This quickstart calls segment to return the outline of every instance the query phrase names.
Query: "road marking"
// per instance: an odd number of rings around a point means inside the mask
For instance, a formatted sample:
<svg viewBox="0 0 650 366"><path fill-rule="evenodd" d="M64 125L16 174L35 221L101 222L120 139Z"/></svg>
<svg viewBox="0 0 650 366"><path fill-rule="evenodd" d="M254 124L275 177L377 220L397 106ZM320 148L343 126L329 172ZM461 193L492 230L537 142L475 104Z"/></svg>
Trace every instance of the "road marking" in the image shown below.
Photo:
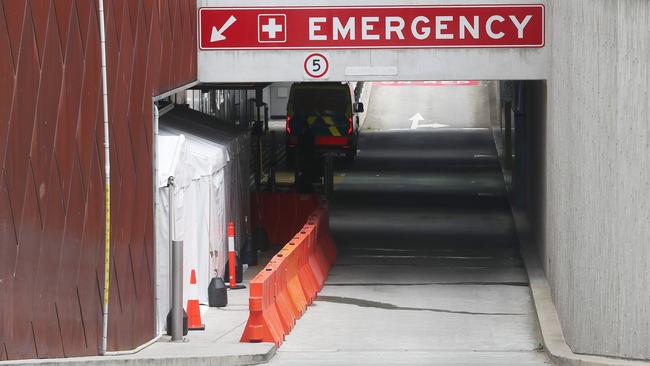
<svg viewBox="0 0 650 366"><path fill-rule="evenodd" d="M500 195L496 193L486 192L481 192L476 194L480 197L495 197L500 196Z"/></svg>
<svg viewBox="0 0 650 366"><path fill-rule="evenodd" d="M424 117L418 112L408 119L411 121L411 125L410 129L412 130L420 128L440 128L449 127L449 125L445 124L436 123L428 124L423 124L420 122L424 121Z"/></svg>
<svg viewBox="0 0 650 366"><path fill-rule="evenodd" d="M276 184L285 185L290 185L295 183L295 173L287 171L276 171ZM334 184L339 185L344 182L346 175L345 173L335 173L334 178Z"/></svg>
<svg viewBox="0 0 650 366"><path fill-rule="evenodd" d="M449 127L449 125L445 124L434 123L432 124L420 124L419 123L418 128L440 128Z"/></svg>
<svg viewBox="0 0 650 366"><path fill-rule="evenodd" d="M418 112L408 119L411 121L411 129L416 129L419 127L419 123L424 120L424 119L420 113Z"/></svg>

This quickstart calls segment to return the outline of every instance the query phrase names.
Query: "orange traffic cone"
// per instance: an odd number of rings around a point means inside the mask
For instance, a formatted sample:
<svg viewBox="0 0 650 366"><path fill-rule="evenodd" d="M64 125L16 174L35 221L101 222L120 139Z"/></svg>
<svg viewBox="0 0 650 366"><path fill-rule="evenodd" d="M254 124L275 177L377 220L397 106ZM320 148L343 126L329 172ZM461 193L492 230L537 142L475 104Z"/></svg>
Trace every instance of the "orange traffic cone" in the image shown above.
<svg viewBox="0 0 650 366"><path fill-rule="evenodd" d="M198 296L198 287L196 278L196 274L193 268L191 272L189 297L187 303L188 327L189 330L204 330L206 326L202 323Z"/></svg>

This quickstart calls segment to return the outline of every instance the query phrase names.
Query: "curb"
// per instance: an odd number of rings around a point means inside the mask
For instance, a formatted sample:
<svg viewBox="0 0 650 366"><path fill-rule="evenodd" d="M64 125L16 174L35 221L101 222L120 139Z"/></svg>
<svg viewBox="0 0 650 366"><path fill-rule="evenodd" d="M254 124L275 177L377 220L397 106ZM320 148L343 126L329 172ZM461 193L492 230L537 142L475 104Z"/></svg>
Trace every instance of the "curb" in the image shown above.
<svg viewBox="0 0 650 366"><path fill-rule="evenodd" d="M183 366L189 365L204 366L239 366L263 364L269 362L276 352L277 348L273 345L267 345L267 349L258 353L240 354L241 355L230 354L203 356L195 356L189 355L171 357L159 356L144 356L136 354L129 355L113 356L75 357L53 359L31 360L1 361L0 365L5 366L11 365L30 366L50 366L73 365L108 366ZM214 344L208 344L213 348L219 346Z"/></svg>
<svg viewBox="0 0 650 366"><path fill-rule="evenodd" d="M528 275L533 301L537 315L543 342L545 350L555 364L563 366L650 366L650 362L638 360L629 360L600 356L577 354L572 351L565 340L554 303L552 299L551 290L538 257L530 248L527 242L522 242L522 255Z"/></svg>

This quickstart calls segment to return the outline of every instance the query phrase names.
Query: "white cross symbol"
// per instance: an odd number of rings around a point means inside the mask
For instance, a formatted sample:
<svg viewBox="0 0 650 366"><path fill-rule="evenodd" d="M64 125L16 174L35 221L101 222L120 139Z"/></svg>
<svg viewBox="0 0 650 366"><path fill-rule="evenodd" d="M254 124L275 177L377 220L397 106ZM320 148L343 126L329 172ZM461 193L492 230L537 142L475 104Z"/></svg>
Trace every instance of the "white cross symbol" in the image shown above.
<svg viewBox="0 0 650 366"><path fill-rule="evenodd" d="M275 18L269 18L269 23L265 25L262 26L262 31L268 33L269 39L276 39L276 33L278 33L282 32L282 25L276 24L276 22Z"/></svg>

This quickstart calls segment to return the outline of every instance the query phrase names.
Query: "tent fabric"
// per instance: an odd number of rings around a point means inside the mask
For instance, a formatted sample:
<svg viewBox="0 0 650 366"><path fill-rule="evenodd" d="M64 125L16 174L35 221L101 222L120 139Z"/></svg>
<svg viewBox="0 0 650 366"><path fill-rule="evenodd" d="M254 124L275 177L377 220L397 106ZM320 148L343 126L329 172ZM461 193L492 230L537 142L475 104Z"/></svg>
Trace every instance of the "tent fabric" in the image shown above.
<svg viewBox="0 0 650 366"><path fill-rule="evenodd" d="M187 303L191 270L196 270L200 303L207 303L207 288L212 276L223 276L227 257L227 240L226 229L228 221L234 221L236 228L236 248L239 249L250 232L248 225L249 209L249 185L248 181L250 133L246 130L184 107L177 107L160 117L156 148L157 158L156 193L156 267L157 305L159 329L164 329L165 318L170 308L170 270L171 266L169 228L169 176L174 177L174 208L173 212L174 240L183 240L183 304Z"/></svg>

